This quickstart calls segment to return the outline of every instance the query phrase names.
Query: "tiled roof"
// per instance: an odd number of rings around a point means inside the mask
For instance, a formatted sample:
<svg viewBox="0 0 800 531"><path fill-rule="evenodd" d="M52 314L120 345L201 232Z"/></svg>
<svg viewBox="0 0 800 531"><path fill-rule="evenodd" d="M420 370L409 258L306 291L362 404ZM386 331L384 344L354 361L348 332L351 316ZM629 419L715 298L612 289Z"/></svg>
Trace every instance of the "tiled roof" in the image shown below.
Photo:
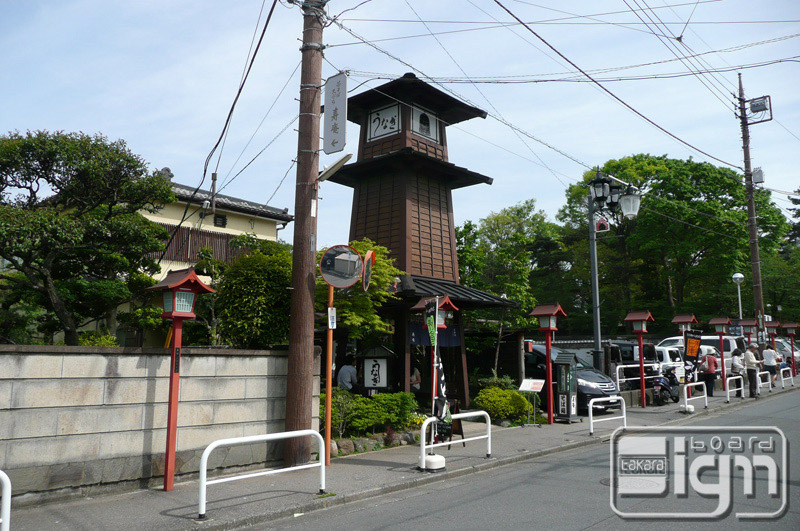
<svg viewBox="0 0 800 531"><path fill-rule="evenodd" d="M420 297L431 297L439 295L447 295L460 310L484 307L505 307L510 308L518 306L517 303L486 292L464 286L451 281L411 275L401 277L400 295L405 299Z"/></svg>
<svg viewBox="0 0 800 531"><path fill-rule="evenodd" d="M288 222L293 221L294 217L288 213L288 208L281 209L258 203L226 195L216 194L216 205L220 208L231 211L254 215L259 217ZM201 204L205 201L211 201L211 192L206 190L197 190L193 197L194 188L192 187L172 182L171 184L173 192L179 200L186 201L196 204Z"/></svg>

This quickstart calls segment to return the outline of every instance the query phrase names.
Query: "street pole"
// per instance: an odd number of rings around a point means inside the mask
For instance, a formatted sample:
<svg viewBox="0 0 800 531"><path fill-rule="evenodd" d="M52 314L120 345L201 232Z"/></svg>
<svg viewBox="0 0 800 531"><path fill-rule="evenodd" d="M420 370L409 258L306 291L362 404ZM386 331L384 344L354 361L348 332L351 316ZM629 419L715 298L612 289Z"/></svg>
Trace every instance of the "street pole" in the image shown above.
<svg viewBox="0 0 800 531"><path fill-rule="evenodd" d="M644 363L643 340L643 331L636 331L638 338L639 357L640 373L640 384L641 406L642 408L646 408L646 395L645 380Z"/></svg>
<svg viewBox="0 0 800 531"><path fill-rule="evenodd" d="M588 217L589 229L591 274L593 329L593 348L595 353L593 357L593 362L597 370L601 370L600 356L601 348L600 309L598 280L598 271L596 241L596 234L594 218L594 201L590 194L588 198Z"/></svg>
<svg viewBox="0 0 800 531"><path fill-rule="evenodd" d="M757 221L754 197L754 187L751 168L749 127L741 75L739 73L739 115L742 134L744 162L744 171L746 187L750 252L751 254L752 282L755 310L757 318L764 315L764 308L758 237ZM761 331L761 325L759 321L759 336Z"/></svg>
<svg viewBox="0 0 800 531"><path fill-rule="evenodd" d="M314 299L316 275L316 241L315 226L311 214L315 191L314 187L319 174L320 105L322 56L322 34L323 30L320 10L327 2L309 0L302 4L303 20L302 56L298 134L298 143L292 269L292 289L291 298L285 430L291 431L311 428L312 409L313 371ZM284 461L288 466L307 462L310 457L310 440L306 437L287 439L284 444Z"/></svg>
<svg viewBox="0 0 800 531"><path fill-rule="evenodd" d="M168 409L164 474L164 491L172 491L174 487L175 460L176 452L178 408L180 385L180 363L182 340L182 318L173 318L170 366Z"/></svg>
<svg viewBox="0 0 800 531"><path fill-rule="evenodd" d="M738 307L738 313L739 319L741 322L742 318L742 311L741 294L741 290L740 285L741 284L737 283L737 287Z"/></svg>
<svg viewBox="0 0 800 531"><path fill-rule="evenodd" d="M326 380L325 417L325 465L330 467L331 430L332 388L333 343L333 327L328 322L327 337ZM334 307L334 286L328 285L328 306L329 310Z"/></svg>

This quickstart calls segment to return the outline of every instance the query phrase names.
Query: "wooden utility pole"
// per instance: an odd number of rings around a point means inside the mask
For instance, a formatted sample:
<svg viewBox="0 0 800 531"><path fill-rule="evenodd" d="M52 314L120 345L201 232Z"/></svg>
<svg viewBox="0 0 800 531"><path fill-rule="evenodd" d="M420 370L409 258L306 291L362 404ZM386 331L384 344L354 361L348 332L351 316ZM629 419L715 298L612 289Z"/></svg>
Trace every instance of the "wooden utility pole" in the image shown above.
<svg viewBox="0 0 800 531"><path fill-rule="evenodd" d="M754 185L751 167L749 126L741 74L739 74L739 115L742 134L744 161L744 170L747 200L748 224L752 274L752 285L756 317L759 323L759 333L763 323L764 308L763 295L763 289L761 275L756 211L754 199Z"/></svg>
<svg viewBox="0 0 800 531"><path fill-rule="evenodd" d="M316 230L312 212L312 204L315 192L314 187L319 175L320 104L322 57L322 31L321 10L326 2L322 0L308 0L301 4L304 22L303 26L299 121L292 271L292 282L285 431L311 429L313 373L314 300L316 273ZM310 440L306 438L287 439L284 448L284 459L287 465L307 462L310 457Z"/></svg>

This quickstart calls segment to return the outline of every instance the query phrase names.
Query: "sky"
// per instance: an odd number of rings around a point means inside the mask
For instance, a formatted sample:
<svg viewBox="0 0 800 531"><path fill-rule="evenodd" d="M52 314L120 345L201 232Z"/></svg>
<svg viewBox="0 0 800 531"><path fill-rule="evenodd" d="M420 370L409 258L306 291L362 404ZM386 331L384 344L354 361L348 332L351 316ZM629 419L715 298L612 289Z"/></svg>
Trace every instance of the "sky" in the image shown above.
<svg viewBox="0 0 800 531"><path fill-rule="evenodd" d="M323 78L349 70L349 90L356 94L414 70L498 118L474 119L447 129L450 162L494 178L494 183L456 190L453 194L456 224L479 219L531 197L552 221L565 200L565 190L590 167L639 152L722 164L676 141L623 106L595 84L563 80L587 79L544 44L493 1L331 0L326 12L359 38L333 24L325 28ZM248 60L257 24L259 34L272 1L150 0L129 1L95 0L23 1L0 2L0 134L15 130L80 131L124 140L155 169L169 167L181 184L197 186L203 177L204 162L219 137ZM677 137L722 161L742 167L741 131L732 104L738 71L742 74L747 99L770 94L775 120L751 126L752 166L763 168L767 188L790 192L800 187L800 3L795 0L620 0L606 1L500 0L547 43L636 110ZM302 18L299 8L280 0L238 102L223 148L215 153L202 188L209 189L211 171L218 171L222 193L294 211L296 124ZM353 190L330 182L322 184L319 217L319 247L347 242ZM358 127L348 123L346 153L357 151ZM775 204L785 209L791 206L785 194L774 193ZM321 155L321 166L334 163L341 155ZM730 71L691 75L689 69ZM702 54L690 62L675 57ZM280 234L291 242L291 229ZM533 79L536 83L502 83ZM525 132L515 132L504 121Z"/></svg>

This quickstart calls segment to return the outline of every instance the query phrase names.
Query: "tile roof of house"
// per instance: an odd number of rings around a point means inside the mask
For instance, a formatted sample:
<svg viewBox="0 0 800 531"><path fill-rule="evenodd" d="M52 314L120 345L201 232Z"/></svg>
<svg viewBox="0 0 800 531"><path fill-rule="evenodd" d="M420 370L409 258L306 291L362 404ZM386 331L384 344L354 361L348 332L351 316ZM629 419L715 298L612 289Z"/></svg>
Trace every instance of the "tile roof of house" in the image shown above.
<svg viewBox="0 0 800 531"><path fill-rule="evenodd" d="M288 208L281 209L258 203L218 193L216 196L216 207L235 212L254 215L259 217L288 222L293 221L294 217L288 213ZM211 201L211 192L206 190L198 189L193 198L194 187L184 185L173 182L171 184L173 192L179 200L201 205L205 201Z"/></svg>

